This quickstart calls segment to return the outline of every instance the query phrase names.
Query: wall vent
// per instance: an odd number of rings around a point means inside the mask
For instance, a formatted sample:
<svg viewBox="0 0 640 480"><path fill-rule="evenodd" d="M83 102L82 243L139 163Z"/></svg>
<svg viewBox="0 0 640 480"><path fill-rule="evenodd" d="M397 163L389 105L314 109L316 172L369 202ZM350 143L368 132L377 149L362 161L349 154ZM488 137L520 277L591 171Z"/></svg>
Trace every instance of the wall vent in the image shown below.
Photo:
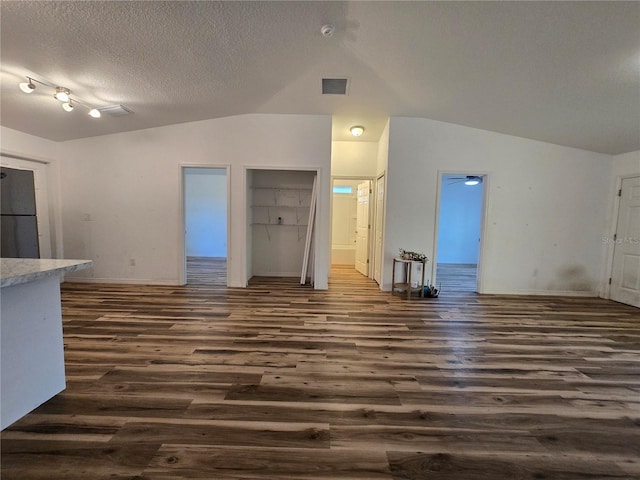
<svg viewBox="0 0 640 480"><path fill-rule="evenodd" d="M328 94L335 95L347 95L348 79L346 78L322 78L322 94L324 95Z"/></svg>
<svg viewBox="0 0 640 480"><path fill-rule="evenodd" d="M101 113L116 117L128 115L132 113L132 112L122 105L114 105L98 108Z"/></svg>

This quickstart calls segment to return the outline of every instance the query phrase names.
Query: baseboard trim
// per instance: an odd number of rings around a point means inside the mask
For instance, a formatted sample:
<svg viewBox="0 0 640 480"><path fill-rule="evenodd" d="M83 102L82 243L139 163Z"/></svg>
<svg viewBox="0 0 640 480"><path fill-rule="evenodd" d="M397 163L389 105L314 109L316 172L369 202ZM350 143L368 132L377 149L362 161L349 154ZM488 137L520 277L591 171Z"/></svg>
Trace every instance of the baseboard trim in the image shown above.
<svg viewBox="0 0 640 480"><path fill-rule="evenodd" d="M583 297L599 297L599 293L595 291L582 291L560 290L529 290L527 289L519 290L484 289L480 294L497 295L514 295L537 296L560 296Z"/></svg>
<svg viewBox="0 0 640 480"><path fill-rule="evenodd" d="M108 284L122 284L145 285L177 286L182 284L176 280L163 280L141 279L115 278L95 278L73 277L69 277L65 278L64 282L75 283L85 283Z"/></svg>
<svg viewBox="0 0 640 480"><path fill-rule="evenodd" d="M269 271L271 272L254 272L252 276L253 277L295 277L299 278L301 274L298 270L298 272L273 272Z"/></svg>

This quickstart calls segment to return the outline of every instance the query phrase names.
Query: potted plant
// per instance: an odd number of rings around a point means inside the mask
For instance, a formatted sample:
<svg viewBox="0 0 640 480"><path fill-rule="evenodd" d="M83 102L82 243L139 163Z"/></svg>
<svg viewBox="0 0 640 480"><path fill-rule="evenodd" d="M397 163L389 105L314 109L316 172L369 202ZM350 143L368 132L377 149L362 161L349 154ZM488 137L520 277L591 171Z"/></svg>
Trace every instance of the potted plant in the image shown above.
<svg viewBox="0 0 640 480"><path fill-rule="evenodd" d="M405 249L400 248L399 250L401 259L408 260L424 262L428 262L428 258L425 254L411 251L403 250Z"/></svg>

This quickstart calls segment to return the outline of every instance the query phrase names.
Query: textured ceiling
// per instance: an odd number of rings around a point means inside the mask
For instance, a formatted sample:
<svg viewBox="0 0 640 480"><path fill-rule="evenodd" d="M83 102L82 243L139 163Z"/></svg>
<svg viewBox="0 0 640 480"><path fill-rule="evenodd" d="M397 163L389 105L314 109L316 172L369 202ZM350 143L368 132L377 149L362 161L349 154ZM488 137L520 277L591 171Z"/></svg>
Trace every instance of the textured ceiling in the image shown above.
<svg viewBox="0 0 640 480"><path fill-rule="evenodd" d="M347 127L357 123L368 128L360 141L377 141L388 116L425 117L600 152L615 154L640 149L640 2L265 2L112 1L69 2L1 1L1 125L57 141L246 113L333 114L333 140L352 140ZM77 97L98 107L122 103L134 113L126 117L90 119L82 107L66 114L40 85L32 95L23 94L17 86L27 75L69 88ZM321 96L322 77L349 77L348 96ZM337 26L332 38L322 37L320 27L328 22Z"/></svg>

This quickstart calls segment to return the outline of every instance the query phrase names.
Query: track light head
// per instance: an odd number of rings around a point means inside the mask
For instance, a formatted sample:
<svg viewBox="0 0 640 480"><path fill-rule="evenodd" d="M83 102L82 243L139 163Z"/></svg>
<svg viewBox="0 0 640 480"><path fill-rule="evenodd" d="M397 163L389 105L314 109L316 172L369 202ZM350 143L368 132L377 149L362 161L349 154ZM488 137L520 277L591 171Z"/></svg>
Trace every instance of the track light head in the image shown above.
<svg viewBox="0 0 640 480"><path fill-rule="evenodd" d="M73 111L74 107L70 100L69 102L67 102L63 103L62 107L65 111L69 112Z"/></svg>
<svg viewBox="0 0 640 480"><path fill-rule="evenodd" d="M101 117L101 113L98 109L94 108L93 108L89 111L89 115L94 118L99 118Z"/></svg>
<svg viewBox="0 0 640 480"><path fill-rule="evenodd" d="M53 96L58 100L62 102L67 103L71 100L69 99L70 91L70 90L66 88L62 87L56 87L56 92Z"/></svg>
<svg viewBox="0 0 640 480"><path fill-rule="evenodd" d="M25 93L31 93L35 90L36 86L35 85L30 77L26 77L29 81L28 82L24 82L19 84L20 89Z"/></svg>

